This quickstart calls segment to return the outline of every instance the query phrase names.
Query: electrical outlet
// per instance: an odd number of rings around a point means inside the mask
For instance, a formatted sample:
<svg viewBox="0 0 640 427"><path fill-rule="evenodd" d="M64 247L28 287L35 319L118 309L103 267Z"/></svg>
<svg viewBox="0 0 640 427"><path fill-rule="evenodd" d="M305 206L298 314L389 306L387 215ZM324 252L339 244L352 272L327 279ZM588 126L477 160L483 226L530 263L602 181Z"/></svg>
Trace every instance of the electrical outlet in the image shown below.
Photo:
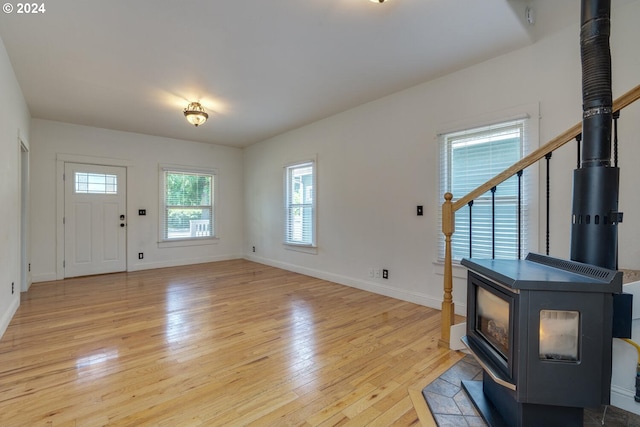
<svg viewBox="0 0 640 427"><path fill-rule="evenodd" d="M389 277L389 271L387 269L383 269L382 272L382 278L384 279L388 279Z"/></svg>
<svg viewBox="0 0 640 427"><path fill-rule="evenodd" d="M256 252L256 248L254 245L252 248L252 252L256 253L254 252Z"/></svg>
<svg viewBox="0 0 640 427"><path fill-rule="evenodd" d="M374 273L375 277L376 278L380 278L381 276L381 272L379 268L376 268Z"/></svg>
<svg viewBox="0 0 640 427"><path fill-rule="evenodd" d="M139 253L138 254L138 259L142 260L144 258L144 254L141 252Z"/></svg>
<svg viewBox="0 0 640 427"><path fill-rule="evenodd" d="M374 270L375 269L371 268L369 270L369 276L370 278L374 278Z"/></svg>
<svg viewBox="0 0 640 427"><path fill-rule="evenodd" d="M423 216L423 207L422 205L418 205L417 208L417 216Z"/></svg>
<svg viewBox="0 0 640 427"><path fill-rule="evenodd" d="M146 209L139 209L138 211L138 215L141 216L146 216Z"/></svg>
<svg viewBox="0 0 640 427"><path fill-rule="evenodd" d="M14 282L12 282L11 287L11 294L14 294L15 291L14 286Z"/></svg>

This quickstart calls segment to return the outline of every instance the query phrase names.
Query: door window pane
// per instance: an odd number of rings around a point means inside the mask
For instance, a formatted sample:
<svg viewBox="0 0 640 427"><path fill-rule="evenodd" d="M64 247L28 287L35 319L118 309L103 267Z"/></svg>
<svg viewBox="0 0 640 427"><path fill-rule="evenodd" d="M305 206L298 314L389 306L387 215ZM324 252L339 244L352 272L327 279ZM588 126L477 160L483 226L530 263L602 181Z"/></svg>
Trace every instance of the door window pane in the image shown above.
<svg viewBox="0 0 640 427"><path fill-rule="evenodd" d="M106 194L113 195L117 194L117 175L80 172L75 172L74 183L75 183L74 187L75 193L92 194Z"/></svg>

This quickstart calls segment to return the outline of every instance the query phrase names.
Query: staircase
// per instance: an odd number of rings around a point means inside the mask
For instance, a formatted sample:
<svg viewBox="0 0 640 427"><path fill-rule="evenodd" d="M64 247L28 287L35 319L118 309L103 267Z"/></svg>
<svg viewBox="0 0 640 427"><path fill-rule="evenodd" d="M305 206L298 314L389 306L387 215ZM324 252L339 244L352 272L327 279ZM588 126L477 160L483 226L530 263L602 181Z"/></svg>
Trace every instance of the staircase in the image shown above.
<svg viewBox="0 0 640 427"><path fill-rule="evenodd" d="M444 293L442 305L441 336L439 343L442 347L450 347L451 327L455 323L454 318L455 309L452 295L453 289L452 254L451 241L455 228L455 213L498 185L529 167L544 159L549 163L552 153L574 139L578 141L578 151L580 146L582 122L580 122L500 173L474 190L454 201L454 195L448 192L444 196L445 201L442 206L442 231L445 237L444 280L443 289ZM614 117L616 121L621 110L640 99L640 84L614 101L613 105ZM547 255L549 246L549 206L547 202ZM617 151L617 135L614 135L614 143ZM547 198L550 191L547 187Z"/></svg>

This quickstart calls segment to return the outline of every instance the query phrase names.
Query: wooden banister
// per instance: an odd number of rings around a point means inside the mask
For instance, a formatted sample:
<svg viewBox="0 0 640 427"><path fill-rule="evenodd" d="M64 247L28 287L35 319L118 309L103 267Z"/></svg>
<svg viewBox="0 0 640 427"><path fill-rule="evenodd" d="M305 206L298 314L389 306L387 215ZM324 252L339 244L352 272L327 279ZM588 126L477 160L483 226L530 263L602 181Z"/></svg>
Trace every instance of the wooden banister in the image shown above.
<svg viewBox="0 0 640 427"><path fill-rule="evenodd" d="M581 133L582 122L580 122L525 157L504 171L461 198L452 203L454 212L465 206L471 201L479 197L491 189L517 173L536 163L550 153L561 147ZM640 84L614 101L613 108L614 112L619 111L639 99L640 99Z"/></svg>
<svg viewBox="0 0 640 427"><path fill-rule="evenodd" d="M453 195L448 192L444 194L445 201L442 207L442 231L445 236L444 284L444 296L441 308L441 315L442 319L441 324L441 337L439 342L439 346L444 347L449 347L450 339L450 328L455 322L455 308L452 296L453 287L452 258L451 238L455 230L455 213L452 208L452 201Z"/></svg>
<svg viewBox="0 0 640 427"><path fill-rule="evenodd" d="M452 296L453 286L451 238L455 230L455 212L465 206L471 201L481 196L492 188L498 185L519 172L534 164L552 152L574 139L581 133L582 123L580 122L528 155L488 181L454 202L452 202L453 196L450 192L444 195L445 201L442 206L442 230L445 237L445 247L443 297L441 317L441 337L438 345L445 347L450 347L450 329L454 322L454 305ZM613 111L617 112L640 99L640 84L615 100L613 104Z"/></svg>

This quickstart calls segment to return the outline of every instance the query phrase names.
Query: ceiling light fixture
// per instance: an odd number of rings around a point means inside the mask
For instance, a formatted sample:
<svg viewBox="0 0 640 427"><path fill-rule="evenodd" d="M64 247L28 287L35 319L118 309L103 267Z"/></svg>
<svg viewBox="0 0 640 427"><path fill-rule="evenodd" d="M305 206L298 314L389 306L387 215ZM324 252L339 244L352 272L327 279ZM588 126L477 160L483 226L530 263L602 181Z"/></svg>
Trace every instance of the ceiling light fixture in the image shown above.
<svg viewBox="0 0 640 427"><path fill-rule="evenodd" d="M184 109L184 115L189 123L190 123L197 127L200 125L205 123L208 118L208 114L207 114L202 106L199 102L192 102Z"/></svg>
<svg viewBox="0 0 640 427"><path fill-rule="evenodd" d="M383 3L387 0L370 0L371 2L378 3Z"/></svg>

